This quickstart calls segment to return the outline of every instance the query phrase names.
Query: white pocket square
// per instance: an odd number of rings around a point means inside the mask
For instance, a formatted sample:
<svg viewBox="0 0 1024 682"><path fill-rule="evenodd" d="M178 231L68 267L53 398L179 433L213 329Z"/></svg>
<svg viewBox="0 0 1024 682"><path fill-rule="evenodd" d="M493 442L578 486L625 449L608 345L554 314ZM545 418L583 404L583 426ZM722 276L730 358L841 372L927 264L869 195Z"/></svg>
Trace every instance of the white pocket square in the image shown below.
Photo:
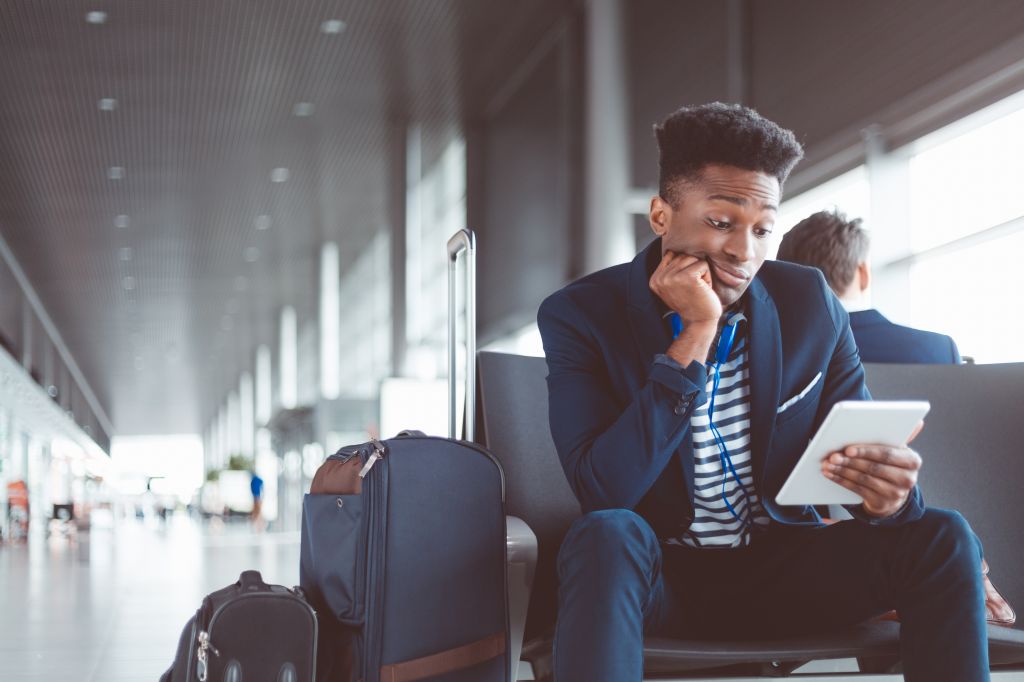
<svg viewBox="0 0 1024 682"><path fill-rule="evenodd" d="M798 402L809 393L812 389L822 378L822 373L819 371L809 384L796 395L788 400L778 407L777 414L781 414L782 413Z"/></svg>

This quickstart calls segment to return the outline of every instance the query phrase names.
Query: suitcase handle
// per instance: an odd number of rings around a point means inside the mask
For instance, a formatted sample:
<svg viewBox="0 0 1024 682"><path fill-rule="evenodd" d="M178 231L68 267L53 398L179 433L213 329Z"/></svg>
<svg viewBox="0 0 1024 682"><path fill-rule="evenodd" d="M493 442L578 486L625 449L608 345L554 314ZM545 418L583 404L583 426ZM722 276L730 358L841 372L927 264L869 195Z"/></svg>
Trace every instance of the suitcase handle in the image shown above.
<svg viewBox="0 0 1024 682"><path fill-rule="evenodd" d="M456 268L459 255L464 251L466 256L466 383L465 440L473 441L475 436L476 388L476 314L475 236L472 230L466 228L458 231L447 241L448 269L448 322L449 388L449 438L457 439L456 358L456 321L457 309L456 290Z"/></svg>
<svg viewBox="0 0 1024 682"><path fill-rule="evenodd" d="M255 570L246 570L241 572L238 583L243 592L254 591L264 591L269 588L263 580L259 571Z"/></svg>

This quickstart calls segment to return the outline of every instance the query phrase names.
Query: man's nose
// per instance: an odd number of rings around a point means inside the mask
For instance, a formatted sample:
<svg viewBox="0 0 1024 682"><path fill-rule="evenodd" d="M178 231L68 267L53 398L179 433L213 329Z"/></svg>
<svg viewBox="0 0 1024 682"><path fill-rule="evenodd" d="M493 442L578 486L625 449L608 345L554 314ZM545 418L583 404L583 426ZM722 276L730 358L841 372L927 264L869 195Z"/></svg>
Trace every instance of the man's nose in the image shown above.
<svg viewBox="0 0 1024 682"><path fill-rule="evenodd" d="M747 230L738 230L731 234L725 245L725 252L733 259L737 262L747 262L754 259L755 251L753 234Z"/></svg>

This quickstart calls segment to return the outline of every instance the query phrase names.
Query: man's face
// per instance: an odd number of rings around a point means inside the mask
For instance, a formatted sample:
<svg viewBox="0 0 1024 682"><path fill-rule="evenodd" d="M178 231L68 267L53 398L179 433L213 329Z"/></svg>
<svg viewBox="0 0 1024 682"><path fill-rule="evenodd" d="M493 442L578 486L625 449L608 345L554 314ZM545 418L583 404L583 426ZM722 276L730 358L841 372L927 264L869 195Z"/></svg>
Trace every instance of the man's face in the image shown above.
<svg viewBox="0 0 1024 682"><path fill-rule="evenodd" d="M662 250L699 257L709 263L713 289L724 307L730 306L740 298L765 260L780 198L780 187L776 177L764 173L720 165L709 165L704 168L698 180L682 183L675 208L659 196L653 197L649 216L652 229L662 238Z"/></svg>

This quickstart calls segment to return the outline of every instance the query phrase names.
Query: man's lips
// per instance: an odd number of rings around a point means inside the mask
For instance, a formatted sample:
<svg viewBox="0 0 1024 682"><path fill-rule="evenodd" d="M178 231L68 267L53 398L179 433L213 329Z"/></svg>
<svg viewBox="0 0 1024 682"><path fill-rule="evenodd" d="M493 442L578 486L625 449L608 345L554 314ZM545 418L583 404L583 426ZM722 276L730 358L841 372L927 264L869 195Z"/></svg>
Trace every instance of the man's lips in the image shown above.
<svg viewBox="0 0 1024 682"><path fill-rule="evenodd" d="M708 261L715 274L717 279L727 286L733 288L742 286L748 283L750 279L750 275L743 270L722 265L713 261Z"/></svg>

